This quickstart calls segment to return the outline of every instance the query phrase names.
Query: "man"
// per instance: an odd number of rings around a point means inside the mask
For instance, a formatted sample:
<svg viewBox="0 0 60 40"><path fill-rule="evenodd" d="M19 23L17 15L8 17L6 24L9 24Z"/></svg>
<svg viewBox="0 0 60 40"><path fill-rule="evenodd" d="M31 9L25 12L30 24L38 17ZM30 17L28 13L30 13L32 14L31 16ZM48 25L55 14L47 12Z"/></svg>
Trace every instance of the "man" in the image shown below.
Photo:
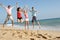
<svg viewBox="0 0 60 40"><path fill-rule="evenodd" d="M32 8L33 9L29 11L32 13L32 24L34 29L34 22L36 22L39 26L40 29L40 24L41 23L37 22L36 17L37 12L36 14L37 10L36 12L33 6Z"/></svg>
<svg viewBox="0 0 60 40"><path fill-rule="evenodd" d="M2 7L6 10L7 14L7 16L5 21L3 25L4 28L4 24L6 24L9 19L10 19L12 23L12 28L14 24L14 21L12 15L12 9L15 7L11 7L9 4L8 7L6 7L1 4L0 5Z"/></svg>

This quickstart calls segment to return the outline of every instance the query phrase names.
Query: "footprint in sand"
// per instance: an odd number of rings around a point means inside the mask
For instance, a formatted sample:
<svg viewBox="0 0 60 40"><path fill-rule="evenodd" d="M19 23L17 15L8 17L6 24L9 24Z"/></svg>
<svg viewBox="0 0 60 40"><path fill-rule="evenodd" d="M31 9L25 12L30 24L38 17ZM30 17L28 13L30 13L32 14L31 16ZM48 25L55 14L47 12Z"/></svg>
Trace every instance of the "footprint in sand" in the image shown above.
<svg viewBox="0 0 60 40"><path fill-rule="evenodd" d="M53 38L49 35L48 36L49 38Z"/></svg>
<svg viewBox="0 0 60 40"><path fill-rule="evenodd" d="M38 38L40 38L40 36L35 36Z"/></svg>
<svg viewBox="0 0 60 40"><path fill-rule="evenodd" d="M43 36L45 35L39 34L37 35L44 37L42 38L47 39L47 37Z"/></svg>
<svg viewBox="0 0 60 40"><path fill-rule="evenodd" d="M47 33L43 34L46 35L47 35Z"/></svg>
<svg viewBox="0 0 60 40"><path fill-rule="evenodd" d="M37 38L41 38L40 37L39 35L33 35L36 36Z"/></svg>
<svg viewBox="0 0 60 40"><path fill-rule="evenodd" d="M34 40L34 38L30 38L30 40Z"/></svg>
<svg viewBox="0 0 60 40"><path fill-rule="evenodd" d="M18 34L20 34L19 30L17 33Z"/></svg>
<svg viewBox="0 0 60 40"><path fill-rule="evenodd" d="M52 39L47 39L50 40Z"/></svg>
<svg viewBox="0 0 60 40"><path fill-rule="evenodd" d="M22 35L18 35L19 38L22 38Z"/></svg>
<svg viewBox="0 0 60 40"><path fill-rule="evenodd" d="M16 34L14 33L11 35L14 36Z"/></svg>
<svg viewBox="0 0 60 40"><path fill-rule="evenodd" d="M27 32L23 32L26 34L27 34Z"/></svg>
<svg viewBox="0 0 60 40"><path fill-rule="evenodd" d="M19 35L15 36L15 33L13 33L12 36L13 36L21 38L22 38L22 35ZM16 32L19 34L21 32Z"/></svg>
<svg viewBox="0 0 60 40"><path fill-rule="evenodd" d="M4 35L8 32L5 32L1 35Z"/></svg>
<svg viewBox="0 0 60 40"><path fill-rule="evenodd" d="M43 34L46 35L50 38L53 38L51 36L46 33L47 34Z"/></svg>
<svg viewBox="0 0 60 40"><path fill-rule="evenodd" d="M33 34L32 31L30 36L34 35Z"/></svg>
<svg viewBox="0 0 60 40"><path fill-rule="evenodd" d="M60 37L55 37L59 39L60 39Z"/></svg>

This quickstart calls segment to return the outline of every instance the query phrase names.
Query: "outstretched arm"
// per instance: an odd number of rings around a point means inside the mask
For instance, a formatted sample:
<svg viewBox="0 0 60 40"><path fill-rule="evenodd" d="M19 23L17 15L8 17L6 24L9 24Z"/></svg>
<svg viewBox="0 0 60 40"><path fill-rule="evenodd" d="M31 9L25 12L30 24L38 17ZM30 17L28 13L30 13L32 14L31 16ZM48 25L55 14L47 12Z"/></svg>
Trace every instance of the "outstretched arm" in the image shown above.
<svg viewBox="0 0 60 40"><path fill-rule="evenodd" d="M6 8L4 5L0 3L0 5L1 7Z"/></svg>
<svg viewBox="0 0 60 40"><path fill-rule="evenodd" d="M18 2L16 2L16 10L18 6Z"/></svg>
<svg viewBox="0 0 60 40"><path fill-rule="evenodd" d="M12 10L14 8L15 6L17 10L18 5L18 2L16 2L16 5L11 7Z"/></svg>
<svg viewBox="0 0 60 40"><path fill-rule="evenodd" d="M40 13L40 9L39 11L36 11L36 13Z"/></svg>
<svg viewBox="0 0 60 40"><path fill-rule="evenodd" d="M26 5L22 8L25 10L30 11L29 7L27 6L29 5Z"/></svg>

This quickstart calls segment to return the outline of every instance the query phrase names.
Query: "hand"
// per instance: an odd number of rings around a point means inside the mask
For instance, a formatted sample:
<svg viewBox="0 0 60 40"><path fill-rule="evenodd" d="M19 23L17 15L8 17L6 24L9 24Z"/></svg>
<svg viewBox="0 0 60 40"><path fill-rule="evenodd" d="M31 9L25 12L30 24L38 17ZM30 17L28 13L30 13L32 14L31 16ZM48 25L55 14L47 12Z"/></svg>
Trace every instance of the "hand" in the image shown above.
<svg viewBox="0 0 60 40"><path fill-rule="evenodd" d="M39 13L40 13L40 9L39 11L36 12Z"/></svg>
<svg viewBox="0 0 60 40"><path fill-rule="evenodd" d="M16 2L16 5L18 5L18 2Z"/></svg>
<svg viewBox="0 0 60 40"><path fill-rule="evenodd" d="M2 5L1 2L0 5Z"/></svg>
<svg viewBox="0 0 60 40"><path fill-rule="evenodd" d="M16 2L16 9L18 6L18 2Z"/></svg>

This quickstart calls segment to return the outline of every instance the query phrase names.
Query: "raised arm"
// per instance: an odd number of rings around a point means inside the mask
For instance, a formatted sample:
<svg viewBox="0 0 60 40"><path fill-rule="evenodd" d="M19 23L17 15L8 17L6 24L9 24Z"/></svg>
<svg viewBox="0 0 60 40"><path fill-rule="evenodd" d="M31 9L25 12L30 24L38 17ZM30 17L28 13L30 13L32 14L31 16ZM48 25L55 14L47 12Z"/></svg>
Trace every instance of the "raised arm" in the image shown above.
<svg viewBox="0 0 60 40"><path fill-rule="evenodd" d="M0 5L1 7L6 8L4 5L0 3Z"/></svg>
<svg viewBox="0 0 60 40"><path fill-rule="evenodd" d="M11 7L11 9L15 8L15 6L17 10L18 4L17 2L16 5Z"/></svg>
<svg viewBox="0 0 60 40"><path fill-rule="evenodd" d="M32 12L32 10L28 10L31 12Z"/></svg>
<svg viewBox="0 0 60 40"><path fill-rule="evenodd" d="M40 9L39 11L36 12L39 13L40 13Z"/></svg>
<svg viewBox="0 0 60 40"><path fill-rule="evenodd" d="M23 9L29 11L28 5L25 5Z"/></svg>
<svg viewBox="0 0 60 40"><path fill-rule="evenodd" d="M16 10L18 6L18 2L16 2Z"/></svg>

